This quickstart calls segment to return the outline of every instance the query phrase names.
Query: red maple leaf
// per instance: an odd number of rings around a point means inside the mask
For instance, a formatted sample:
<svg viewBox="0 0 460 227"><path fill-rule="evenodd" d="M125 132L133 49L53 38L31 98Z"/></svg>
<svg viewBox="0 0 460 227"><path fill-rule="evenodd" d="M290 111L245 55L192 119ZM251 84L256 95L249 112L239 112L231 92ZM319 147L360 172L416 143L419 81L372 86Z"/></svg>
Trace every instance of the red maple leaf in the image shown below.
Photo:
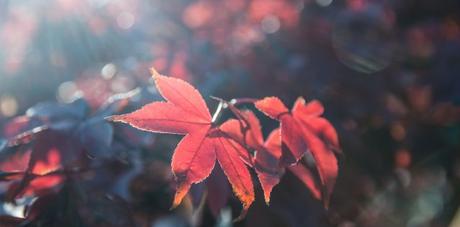
<svg viewBox="0 0 460 227"><path fill-rule="evenodd" d="M259 120L252 111L239 111L234 109L233 111L242 119L242 121L234 120L230 120L226 122L226 127L222 127L223 131L241 144L244 144L251 149L256 150L254 157L248 162L252 163L257 174L264 193L265 202L269 205L271 191L279 182L285 168L280 168L279 161L281 154L280 144L279 134L271 134L267 140L267 142L264 141ZM233 127L227 127L231 125Z"/></svg>
<svg viewBox="0 0 460 227"><path fill-rule="evenodd" d="M136 128L152 132L178 134L185 135L177 146L174 152L171 165L177 184L173 207L178 206L193 184L199 183L209 176L217 160L228 179L236 195L243 204L243 212L247 210L254 200L254 189L250 173L246 165L249 161L247 150L240 144L228 136L221 128L235 127L228 121L219 126L215 126L206 104L201 95L193 86L182 80L161 75L152 69L153 76L157 89L167 102L154 102L146 105L140 109L128 114L113 116L109 120L126 123Z"/></svg>
<svg viewBox="0 0 460 227"><path fill-rule="evenodd" d="M288 149L282 149L281 164L285 166L290 166L296 164L306 151L310 151L315 161L321 183L325 190L323 198L327 207L329 198L333 190L338 173L338 165L334 150L339 150L339 145L336 132L330 123L325 119L320 117L324 109L319 101L313 101L307 104L303 98L298 98L291 113L279 98L273 97L268 97L255 102L256 108L272 118L280 121L280 131L282 144L286 145Z"/></svg>
<svg viewBox="0 0 460 227"><path fill-rule="evenodd" d="M314 198L321 199L321 190L311 170L299 162L297 164L287 167L289 171L290 171L310 190ZM282 149L280 129L278 128L273 130L265 142L267 149L276 154L282 154Z"/></svg>

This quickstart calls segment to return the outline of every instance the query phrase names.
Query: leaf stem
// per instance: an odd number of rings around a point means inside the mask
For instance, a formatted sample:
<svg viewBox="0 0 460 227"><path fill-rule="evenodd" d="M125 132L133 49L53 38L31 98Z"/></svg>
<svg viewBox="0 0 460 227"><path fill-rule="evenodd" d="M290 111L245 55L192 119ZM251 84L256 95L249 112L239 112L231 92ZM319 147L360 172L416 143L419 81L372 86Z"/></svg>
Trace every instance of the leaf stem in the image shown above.
<svg viewBox="0 0 460 227"><path fill-rule="evenodd" d="M245 104L252 104L257 101L257 99L251 98L240 98L236 99L233 99L229 102L234 105Z"/></svg>
<svg viewBox="0 0 460 227"><path fill-rule="evenodd" d="M209 96L213 99L217 100L223 105L221 108L229 108L230 110L239 120L244 122L245 124L249 126L249 122L245 119L243 115L240 111L240 110L236 108L232 102L229 102L221 98L213 96ZM218 108L216 111L221 111L220 109L219 110L220 104ZM214 121L214 116L213 119Z"/></svg>
<svg viewBox="0 0 460 227"><path fill-rule="evenodd" d="M219 105L217 108L215 113L213 114L212 123L213 123L218 120L217 119L221 113L223 109L229 108L232 113L236 116L240 125L240 129L242 134L243 134L243 144L235 140L235 142L239 143L242 146L248 148L248 144L247 146L246 141L247 133L248 133L250 129L250 125L248 121L238 108L236 108L233 103L227 101L221 98L213 96L209 96L213 99L219 101ZM251 165L255 165L252 159L249 160L249 161ZM223 132L221 133L225 134L227 137L232 138L227 133ZM249 153L250 158L251 157L252 157L251 153ZM248 149L246 150L249 152Z"/></svg>
<svg viewBox="0 0 460 227"><path fill-rule="evenodd" d="M217 108L212 117L212 121L210 122L215 123L220 116L222 112L222 110L226 107L223 105L225 105L223 101L221 100L219 100L219 104Z"/></svg>

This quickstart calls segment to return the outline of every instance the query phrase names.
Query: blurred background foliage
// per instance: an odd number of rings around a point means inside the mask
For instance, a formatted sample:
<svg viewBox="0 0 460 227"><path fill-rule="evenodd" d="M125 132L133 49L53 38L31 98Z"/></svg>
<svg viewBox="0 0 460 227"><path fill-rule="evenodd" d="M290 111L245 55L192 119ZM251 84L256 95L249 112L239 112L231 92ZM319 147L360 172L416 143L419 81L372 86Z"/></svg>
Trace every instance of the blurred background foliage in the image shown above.
<svg viewBox="0 0 460 227"><path fill-rule="evenodd" d="M235 226L338 226L343 227L366 226L460 226L460 2L456 0L234 0L167 0L74 0L22 1L0 0L0 125L3 129L1 137L8 138L7 125L32 106L45 101L72 102L77 95L86 99L89 116L97 116L98 110L111 95L128 92L139 87L140 97L131 102L129 109L134 109L158 97L152 85L148 69L153 66L163 74L175 76L191 82L207 97L211 95L226 98L278 96L291 105L298 96L321 100L326 106L326 116L338 130L344 153L339 177L329 210L325 211L294 176L287 174L273 192L271 207L264 206L259 191L257 202L250 210L247 218ZM101 216L105 226L185 226L198 223L204 226L231 226L231 210L226 210L215 217L205 207L199 222L188 205L172 211L168 211L173 190L169 168L169 159L176 140L159 136L143 135L129 148L137 152L117 152L115 164L105 170L103 180L109 175L118 182L111 191L121 199L104 200L111 195L104 188L96 193L83 190L78 192L96 197L76 212L83 220L89 209ZM16 205L4 201L1 211L5 214L22 217ZM264 119L265 133L277 126L275 122ZM66 184L60 191L73 195L73 184ZM98 217L91 216L90 223L97 223ZM108 201L118 203L120 207L108 205ZM232 200L231 207L238 207L238 203ZM209 101L212 108L217 104Z"/></svg>

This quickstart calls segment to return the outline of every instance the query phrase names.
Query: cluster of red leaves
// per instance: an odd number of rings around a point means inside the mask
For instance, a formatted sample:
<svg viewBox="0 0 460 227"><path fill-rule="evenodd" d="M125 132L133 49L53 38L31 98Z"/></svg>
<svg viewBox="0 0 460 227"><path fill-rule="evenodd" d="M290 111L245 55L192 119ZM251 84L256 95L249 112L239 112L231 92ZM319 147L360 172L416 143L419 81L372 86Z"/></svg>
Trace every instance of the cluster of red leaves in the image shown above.
<svg viewBox="0 0 460 227"><path fill-rule="evenodd" d="M311 191L314 197L323 200L326 206L333 189L338 172L338 164L334 151L339 151L339 145L336 132L332 125L325 119L321 117L324 109L319 101L305 103L304 99L298 98L291 112L277 97L270 97L254 101L255 107L268 116L280 122L280 127L276 129L264 141L259 120L252 112L238 110L235 105L221 100L220 107L225 107L231 110L237 118L227 120L221 124L217 123L221 108L212 117L207 106L201 95L193 86L182 80L161 75L152 69L154 81L159 92L165 98L167 102L153 102L131 113L112 116L109 120L126 123L141 130L159 133L167 133L185 135L176 148L173 155L171 164L177 185L173 206L178 206L192 186L206 179L211 175L211 179L207 183L209 188L217 187L212 183L220 181L212 178L218 174L211 174L217 161L231 185L235 194L242 203L244 215L255 199L254 187L249 167L254 169L258 177L263 190L266 203L269 203L271 190L278 184L286 168L293 172ZM317 169L316 173L299 161L305 153L310 153L314 159ZM319 181L314 177L319 175Z"/></svg>

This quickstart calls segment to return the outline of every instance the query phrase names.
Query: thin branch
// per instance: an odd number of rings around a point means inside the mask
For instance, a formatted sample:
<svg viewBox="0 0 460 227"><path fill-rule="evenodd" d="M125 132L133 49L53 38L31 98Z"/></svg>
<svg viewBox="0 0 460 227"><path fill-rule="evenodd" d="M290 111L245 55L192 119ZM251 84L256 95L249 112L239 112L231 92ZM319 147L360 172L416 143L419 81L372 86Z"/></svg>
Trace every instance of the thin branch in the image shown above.
<svg viewBox="0 0 460 227"><path fill-rule="evenodd" d="M233 99L229 102L234 105L245 104L252 104L257 101L257 99L249 98L239 98L237 99Z"/></svg>
<svg viewBox="0 0 460 227"><path fill-rule="evenodd" d="M224 108L224 103L221 101L219 101L219 104L217 108L212 117L212 121L210 122L215 123L220 116L222 112L222 111L225 107Z"/></svg>

